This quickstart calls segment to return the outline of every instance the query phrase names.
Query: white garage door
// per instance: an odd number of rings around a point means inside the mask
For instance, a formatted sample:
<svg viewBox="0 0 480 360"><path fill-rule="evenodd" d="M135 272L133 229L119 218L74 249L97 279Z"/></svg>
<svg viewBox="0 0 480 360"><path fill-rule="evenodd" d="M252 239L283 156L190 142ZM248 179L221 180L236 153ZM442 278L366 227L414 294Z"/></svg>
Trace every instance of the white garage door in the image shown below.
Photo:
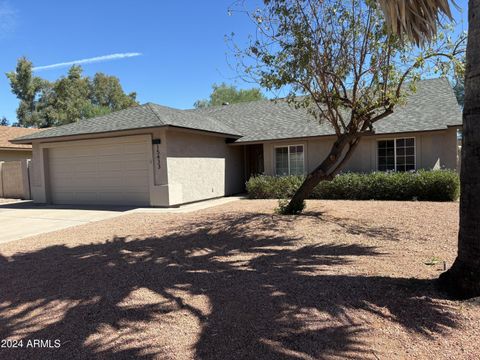
<svg viewBox="0 0 480 360"><path fill-rule="evenodd" d="M151 141L149 135L136 136L80 141L62 144L49 148L49 157L50 191L51 201L55 204L94 204L117 205L149 205L149 163L147 155Z"/></svg>

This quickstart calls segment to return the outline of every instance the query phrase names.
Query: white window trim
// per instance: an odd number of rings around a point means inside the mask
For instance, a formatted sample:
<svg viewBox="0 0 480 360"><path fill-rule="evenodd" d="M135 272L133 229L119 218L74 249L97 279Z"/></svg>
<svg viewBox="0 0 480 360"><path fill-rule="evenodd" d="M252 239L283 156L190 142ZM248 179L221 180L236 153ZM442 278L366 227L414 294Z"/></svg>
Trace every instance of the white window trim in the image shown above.
<svg viewBox="0 0 480 360"><path fill-rule="evenodd" d="M291 175L290 156L290 147L297 146L301 146L303 151L303 155L302 159L303 165L303 174L305 174L305 145L303 144L290 144L286 145L275 145L274 148L274 172L275 176L279 176L277 175L276 156L276 149L279 148L287 148L288 171L288 175Z"/></svg>
<svg viewBox="0 0 480 360"><path fill-rule="evenodd" d="M378 152L378 144L380 141L384 141L393 140L394 142L394 166L395 170L393 171L397 171L397 149L396 140L405 139L414 139L414 170L417 170L417 154L416 150L417 146L417 140L415 136L408 136L406 137L397 137L381 138L377 139L376 144L376 148L375 150L376 152L375 156L376 160L376 167L377 171L380 171L379 169Z"/></svg>

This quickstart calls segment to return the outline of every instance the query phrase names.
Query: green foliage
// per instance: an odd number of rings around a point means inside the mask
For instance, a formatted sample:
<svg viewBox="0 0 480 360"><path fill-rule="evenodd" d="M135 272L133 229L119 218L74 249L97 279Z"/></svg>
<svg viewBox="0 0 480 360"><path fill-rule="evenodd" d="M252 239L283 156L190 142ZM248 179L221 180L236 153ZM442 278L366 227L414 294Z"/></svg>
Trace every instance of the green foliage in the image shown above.
<svg viewBox="0 0 480 360"><path fill-rule="evenodd" d="M9 124L9 123L5 116L4 115L1 119L0 117L0 126L8 126Z"/></svg>
<svg viewBox="0 0 480 360"><path fill-rule="evenodd" d="M138 105L136 101L136 93L125 94L120 84L119 79L113 76L109 76L102 73L96 73L93 79L90 83L90 95L92 104L99 108L108 109L115 111Z"/></svg>
<svg viewBox="0 0 480 360"><path fill-rule="evenodd" d="M246 189L250 198L257 199L263 199L274 198L279 199L292 197L296 190L299 188L303 181L303 177L291 175L287 176L272 176L258 175L260 176L251 177L246 184Z"/></svg>
<svg viewBox="0 0 480 360"><path fill-rule="evenodd" d="M115 111L138 105L135 93L125 94L121 86L118 78L100 73L95 74L93 79L83 76L81 67L75 65L70 68L66 77L62 77L54 82L50 82L39 77L34 76L32 71L33 65L27 58L19 58L16 70L6 74L10 81L12 91L20 101L17 111L17 118L20 126L41 128L61 125L84 119L106 114Z"/></svg>
<svg viewBox="0 0 480 360"><path fill-rule="evenodd" d="M276 213L282 215L297 215L301 213L302 213L306 206L306 204L305 200L302 200L301 202L293 204L292 210L287 212L287 208L290 202L288 199L280 199L279 202L279 206L275 210Z"/></svg>
<svg viewBox="0 0 480 360"><path fill-rule="evenodd" d="M429 171L422 170L415 172L376 172L367 174L359 173L346 173L338 175L331 181L323 181L313 191L309 198L316 199L385 200L408 200L431 201L454 201L458 199L460 191L460 183L458 173L448 170L435 170ZM250 178L247 184L247 191L250 198L258 199L275 198L284 199L292 196L304 180L302 176L294 176L278 177L262 175Z"/></svg>
<svg viewBox="0 0 480 360"><path fill-rule="evenodd" d="M455 37L452 26L442 26L436 37L419 47L406 42L389 32L385 24L385 18L376 1L348 0L264 0L262 6L251 7L244 2L244 8L238 11L248 15L257 28L246 47L233 45L234 54L239 71L268 90L276 92L288 92L287 102L296 108L304 107L315 121L328 125L335 134L336 138L322 163L317 166L327 178L332 174L338 173L357 147L362 136L371 135L375 130L375 123L391 115L397 106L408 102L408 94L416 91L416 84L421 78L437 74L446 75L452 72L460 75L464 70L465 33ZM318 173L306 180L307 188L311 188L320 176ZM300 196L306 196L303 191L292 198L296 203Z"/></svg>
<svg viewBox="0 0 480 360"><path fill-rule="evenodd" d="M453 87L454 92L458 102L460 106L464 107L465 87L464 81L463 77L456 77L455 79L455 83Z"/></svg>
<svg viewBox="0 0 480 360"><path fill-rule="evenodd" d="M344 133L361 133L369 130L371 125L380 118L381 114L392 110L395 105L404 102L408 90L415 91L415 83L422 75L443 74L454 70L458 72L462 69L461 55L464 49L464 34L457 40L446 34L453 31L446 25L438 35L422 48L415 47L390 34L385 25L383 14L375 1L349 0L267 0L264 5L246 12L257 28L256 36L252 36L248 48L234 47L239 70L266 89L274 91L288 90L290 100L295 106L307 108L317 120L330 123L338 136ZM407 80L411 86L402 86ZM350 116L345 116L345 110L349 110Z"/></svg>
<svg viewBox="0 0 480 360"><path fill-rule="evenodd" d="M10 82L12 93L15 94L20 101L17 111L17 119L23 126L27 127L32 126L45 127L41 119L38 109L38 96L42 93L46 92L49 85L47 81L33 75L32 70L32 63L22 56L17 63L16 70L6 74Z"/></svg>
<svg viewBox="0 0 480 360"><path fill-rule="evenodd" d="M257 100L266 99L259 89L255 88L247 89L238 89L234 86L223 83L219 85L215 84L212 85L212 92L209 99L198 100L194 104L194 108L203 108L213 106L218 106L222 105L226 103L230 104Z"/></svg>

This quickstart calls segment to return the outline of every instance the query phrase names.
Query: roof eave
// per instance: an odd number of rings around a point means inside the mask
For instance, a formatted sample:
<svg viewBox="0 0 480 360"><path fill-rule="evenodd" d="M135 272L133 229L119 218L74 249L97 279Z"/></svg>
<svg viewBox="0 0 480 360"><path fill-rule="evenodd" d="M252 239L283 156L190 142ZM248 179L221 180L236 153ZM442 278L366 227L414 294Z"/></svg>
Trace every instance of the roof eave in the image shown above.
<svg viewBox="0 0 480 360"><path fill-rule="evenodd" d="M174 128L185 129L193 131L203 132L221 135L228 137L237 139L242 137L242 135L211 131L186 127L167 125L161 125L159 126L154 126L138 128L106 131L95 132L83 134L77 134L63 135L44 137L26 138L20 137L9 141L15 144L31 144L36 141L43 142L49 142L50 140L55 141L53 140L61 138L82 137L87 137L91 135L99 135L112 133L113 134L132 131L139 131L152 129L163 128Z"/></svg>
<svg viewBox="0 0 480 360"><path fill-rule="evenodd" d="M0 146L0 150L5 151L31 151L32 149L32 147L4 147Z"/></svg>
<svg viewBox="0 0 480 360"><path fill-rule="evenodd" d="M298 141L302 139L313 139L320 138L333 137L336 135L333 133L331 134L321 134L305 136L288 137L268 138L261 139L247 140L242 141L241 138L236 139L241 141L235 141L229 145L245 145L262 143L267 142ZM368 135L364 135L365 137L380 136L391 136L397 134L399 135L415 133L421 133L434 132L445 131L451 128L455 128L462 127L462 125L448 125L445 127L432 129L416 130L395 131L387 132L380 132Z"/></svg>

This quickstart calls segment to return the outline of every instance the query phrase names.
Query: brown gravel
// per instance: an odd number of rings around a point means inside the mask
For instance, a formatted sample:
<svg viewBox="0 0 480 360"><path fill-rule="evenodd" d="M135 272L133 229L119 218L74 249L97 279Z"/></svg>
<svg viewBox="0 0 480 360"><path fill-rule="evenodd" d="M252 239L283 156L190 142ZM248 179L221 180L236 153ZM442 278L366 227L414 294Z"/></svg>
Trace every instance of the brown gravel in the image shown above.
<svg viewBox="0 0 480 360"><path fill-rule="evenodd" d="M0 338L23 339L24 349L0 349L0 359L45 359L137 358L146 359L307 359L361 358L370 359L476 359L480 357L480 314L478 302L452 302L435 290L433 279L437 278L445 261L450 265L455 257L458 214L458 203L310 201L305 216L283 217L272 214L277 201L244 200L188 214L132 214L0 245ZM61 339L62 345L59 349L26 348L27 340Z"/></svg>

